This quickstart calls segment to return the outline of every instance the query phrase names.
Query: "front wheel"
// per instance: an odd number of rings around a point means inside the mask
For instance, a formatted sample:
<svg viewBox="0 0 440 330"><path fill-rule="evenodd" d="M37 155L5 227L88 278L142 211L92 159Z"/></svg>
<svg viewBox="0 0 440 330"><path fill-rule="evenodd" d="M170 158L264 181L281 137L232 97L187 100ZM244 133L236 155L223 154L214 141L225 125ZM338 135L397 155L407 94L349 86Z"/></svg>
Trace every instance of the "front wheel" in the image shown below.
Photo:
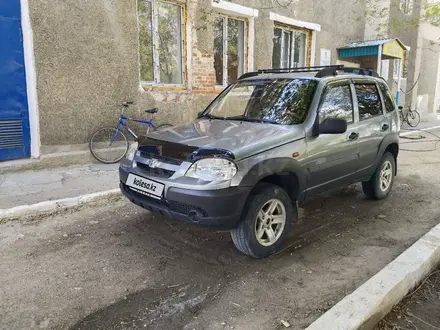
<svg viewBox="0 0 440 330"><path fill-rule="evenodd" d="M245 208L241 221L237 227L231 231L232 239L237 249L246 254L255 258L264 258L280 250L290 230L295 213L293 208L297 206L292 204L292 202L285 190L278 186L266 183L263 183L258 185L248 199Z"/></svg>
<svg viewBox="0 0 440 330"><path fill-rule="evenodd" d="M416 127L420 122L420 116L418 112L416 111L409 111L407 118L407 123L408 121L409 126L414 127Z"/></svg>
<svg viewBox="0 0 440 330"><path fill-rule="evenodd" d="M386 152L383 156L381 161L374 174L370 180L362 183L363 192L368 198L373 199L380 200L386 198L391 190L394 180L396 165L395 158L390 152Z"/></svg>
<svg viewBox="0 0 440 330"><path fill-rule="evenodd" d="M124 157L128 150L129 144L127 139L124 133L120 130L113 127L106 127L99 129L94 133L93 133L89 142L89 148L94 158L103 163L109 164L118 162Z"/></svg>

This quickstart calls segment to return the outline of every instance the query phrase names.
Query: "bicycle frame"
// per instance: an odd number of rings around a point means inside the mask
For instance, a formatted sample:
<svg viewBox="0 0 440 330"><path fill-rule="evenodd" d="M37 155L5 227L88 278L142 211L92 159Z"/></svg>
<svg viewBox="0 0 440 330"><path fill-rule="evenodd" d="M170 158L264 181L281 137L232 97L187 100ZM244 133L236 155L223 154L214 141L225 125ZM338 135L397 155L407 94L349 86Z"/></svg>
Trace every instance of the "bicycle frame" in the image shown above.
<svg viewBox="0 0 440 330"><path fill-rule="evenodd" d="M414 110L408 109L408 110L405 115L403 111L401 111L403 120L403 122L407 121L408 117Z"/></svg>
<svg viewBox="0 0 440 330"><path fill-rule="evenodd" d="M122 111L119 117L118 123L117 124L115 133L111 141L110 142L110 146L114 141L118 133L121 128L121 126L126 129L129 134L135 139L137 139L138 135L132 130L131 130L126 122L126 121L130 121L148 125L147 126L147 129L146 134L148 134L151 127L153 127L153 129L156 129L156 127L151 120L138 119L134 119L124 115Z"/></svg>

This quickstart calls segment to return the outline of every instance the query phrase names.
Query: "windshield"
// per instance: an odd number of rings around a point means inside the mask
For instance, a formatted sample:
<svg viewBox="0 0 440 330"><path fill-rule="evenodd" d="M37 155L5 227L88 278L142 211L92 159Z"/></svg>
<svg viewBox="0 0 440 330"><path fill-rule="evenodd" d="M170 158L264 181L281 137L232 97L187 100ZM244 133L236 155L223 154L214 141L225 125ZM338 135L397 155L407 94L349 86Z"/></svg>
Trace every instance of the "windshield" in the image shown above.
<svg viewBox="0 0 440 330"><path fill-rule="evenodd" d="M301 124L305 119L317 85L317 81L305 79L272 79L270 80L260 80L240 81L228 87L210 106L204 113L203 117L218 119L232 119L265 122L287 125L294 124Z"/></svg>

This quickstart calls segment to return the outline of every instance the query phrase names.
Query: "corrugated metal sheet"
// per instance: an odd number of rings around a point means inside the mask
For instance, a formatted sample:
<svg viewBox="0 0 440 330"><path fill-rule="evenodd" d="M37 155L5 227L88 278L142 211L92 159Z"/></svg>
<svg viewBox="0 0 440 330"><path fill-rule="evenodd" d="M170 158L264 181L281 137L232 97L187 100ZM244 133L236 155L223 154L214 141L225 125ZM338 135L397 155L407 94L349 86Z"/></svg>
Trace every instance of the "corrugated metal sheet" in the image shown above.
<svg viewBox="0 0 440 330"><path fill-rule="evenodd" d="M26 87L26 81L22 40L21 21L21 14L20 1L16 0L0 0L0 161L16 158L30 157L30 136L28 114L28 109Z"/></svg>
<svg viewBox="0 0 440 330"><path fill-rule="evenodd" d="M344 48L363 47L375 46L379 46L384 44L394 39L390 38L387 38L387 39L374 40L370 40L357 42L349 42Z"/></svg>
<svg viewBox="0 0 440 330"><path fill-rule="evenodd" d="M338 48L338 54L340 58L349 57L368 56L373 55L377 55L378 53L379 46L383 45L395 39L403 48L407 47L397 38L386 38L388 39L370 40L354 42L349 42L346 46Z"/></svg>
<svg viewBox="0 0 440 330"><path fill-rule="evenodd" d="M368 56L373 55L377 55L379 51L378 52L379 47L377 46L369 46L365 47L347 48L342 48L338 49L338 54L339 58L349 57Z"/></svg>

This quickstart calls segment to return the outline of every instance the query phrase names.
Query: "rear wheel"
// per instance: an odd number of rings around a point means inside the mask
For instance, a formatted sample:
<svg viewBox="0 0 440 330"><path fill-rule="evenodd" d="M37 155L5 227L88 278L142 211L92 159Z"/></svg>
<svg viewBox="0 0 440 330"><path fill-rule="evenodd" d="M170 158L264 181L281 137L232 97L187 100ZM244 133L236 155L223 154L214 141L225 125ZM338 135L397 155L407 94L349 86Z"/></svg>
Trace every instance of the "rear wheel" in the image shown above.
<svg viewBox="0 0 440 330"><path fill-rule="evenodd" d="M407 123L408 121L409 126L414 127L416 127L420 122L420 116L418 112L416 111L409 111L407 118Z"/></svg>
<svg viewBox="0 0 440 330"><path fill-rule="evenodd" d="M255 258L264 258L280 250L289 232L294 218L294 206L291 201L285 190L278 186L266 183L263 183L258 185L248 199L246 205L241 221L237 227L231 231L232 239L236 247L242 252Z"/></svg>
<svg viewBox="0 0 440 330"><path fill-rule="evenodd" d="M386 152L383 156L381 161L375 173L369 181L362 183L363 193L369 198L379 200L386 198L391 190L394 180L396 164L394 156L390 152Z"/></svg>
<svg viewBox="0 0 440 330"><path fill-rule="evenodd" d="M93 133L89 142L89 148L94 158L103 163L109 164L118 162L124 157L128 150L129 146L127 138L123 132L113 127L105 127L100 129Z"/></svg>

